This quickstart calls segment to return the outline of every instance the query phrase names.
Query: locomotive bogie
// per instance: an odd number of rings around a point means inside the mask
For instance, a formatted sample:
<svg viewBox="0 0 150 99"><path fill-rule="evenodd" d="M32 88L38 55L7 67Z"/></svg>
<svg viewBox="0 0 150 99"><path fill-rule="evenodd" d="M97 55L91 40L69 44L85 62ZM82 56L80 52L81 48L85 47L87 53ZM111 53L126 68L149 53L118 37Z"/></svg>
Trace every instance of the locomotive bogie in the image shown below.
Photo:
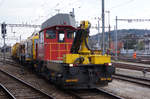
<svg viewBox="0 0 150 99"><path fill-rule="evenodd" d="M112 81L112 76L111 76L114 71L115 71L113 66L99 65L87 64L89 65L78 65L70 66L70 64L59 63L51 62L45 62L42 64L44 69L43 70L41 66L40 68L41 68L40 72L44 77L45 75L47 76L46 78L57 85L57 86L61 86L64 89L90 89L100 86L98 87L103 86L109 84L107 83Z"/></svg>

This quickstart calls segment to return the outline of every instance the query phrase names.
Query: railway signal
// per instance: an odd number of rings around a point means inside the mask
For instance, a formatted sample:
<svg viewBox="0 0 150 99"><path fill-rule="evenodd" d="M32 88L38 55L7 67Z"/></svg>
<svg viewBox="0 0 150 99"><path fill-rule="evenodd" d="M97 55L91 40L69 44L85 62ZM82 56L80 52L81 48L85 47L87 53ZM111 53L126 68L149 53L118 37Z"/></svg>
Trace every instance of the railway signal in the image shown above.
<svg viewBox="0 0 150 99"><path fill-rule="evenodd" d="M6 25L4 21L1 25L1 30L2 36L4 39L4 37L6 33Z"/></svg>
<svg viewBox="0 0 150 99"><path fill-rule="evenodd" d="M3 54L4 60L4 65L5 63L5 42L6 30L6 25L4 21L1 25L2 38L4 38L4 44L3 48L4 54L3 52L4 56Z"/></svg>

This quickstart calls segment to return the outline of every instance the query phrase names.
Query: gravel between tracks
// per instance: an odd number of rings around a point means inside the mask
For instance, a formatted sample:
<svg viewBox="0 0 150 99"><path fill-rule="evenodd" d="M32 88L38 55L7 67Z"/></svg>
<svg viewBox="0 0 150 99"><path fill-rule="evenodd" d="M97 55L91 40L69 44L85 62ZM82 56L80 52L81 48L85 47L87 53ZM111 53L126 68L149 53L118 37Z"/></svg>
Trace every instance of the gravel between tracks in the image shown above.
<svg viewBox="0 0 150 99"><path fill-rule="evenodd" d="M3 91L4 90L0 89L0 99L9 99Z"/></svg>
<svg viewBox="0 0 150 99"><path fill-rule="evenodd" d="M123 97L127 97L124 99L150 99L150 93L149 95L150 89L150 88L147 88L141 85L141 86L138 84L127 82L128 81L116 80L114 79L111 84L110 82L109 85L105 87L103 87L103 89L111 92Z"/></svg>
<svg viewBox="0 0 150 99"><path fill-rule="evenodd" d="M29 87L22 83L21 83L17 80L12 77L9 76L1 72L0 73L0 78L1 82L10 92L11 93L18 99L25 99L36 98L36 99L40 98L43 99L41 98L46 99L50 99L48 97L36 91L32 88Z"/></svg>
<svg viewBox="0 0 150 99"><path fill-rule="evenodd" d="M7 65L0 64L1 69L0 67L0 69L5 70L5 71L10 73L23 80L37 88L46 93L51 95L57 99L75 99L74 97L67 94L62 91L58 90L54 85L52 85L43 79L37 76L33 73L29 72L28 70L24 70L24 74L21 73L21 69L18 67L12 66L7 64Z"/></svg>
<svg viewBox="0 0 150 99"><path fill-rule="evenodd" d="M120 68L116 68L116 74L121 74L133 76L138 77L144 77L143 72L134 70L124 69ZM145 76L146 78L150 78L150 72L147 72Z"/></svg>

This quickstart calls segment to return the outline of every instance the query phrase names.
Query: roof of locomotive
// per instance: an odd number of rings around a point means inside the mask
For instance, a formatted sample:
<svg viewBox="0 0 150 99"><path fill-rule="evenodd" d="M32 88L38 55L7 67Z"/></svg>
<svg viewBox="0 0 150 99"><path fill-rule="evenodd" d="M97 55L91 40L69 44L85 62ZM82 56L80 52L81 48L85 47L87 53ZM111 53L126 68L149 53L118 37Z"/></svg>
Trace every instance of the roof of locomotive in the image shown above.
<svg viewBox="0 0 150 99"><path fill-rule="evenodd" d="M63 25L75 27L75 16L72 14L56 14L56 15L52 17L47 20L42 24L41 29L42 30L49 27L55 26L58 25L56 26L60 25Z"/></svg>
<svg viewBox="0 0 150 99"><path fill-rule="evenodd" d="M17 43L16 43L11 47L13 48L19 46L19 45L18 41Z"/></svg>

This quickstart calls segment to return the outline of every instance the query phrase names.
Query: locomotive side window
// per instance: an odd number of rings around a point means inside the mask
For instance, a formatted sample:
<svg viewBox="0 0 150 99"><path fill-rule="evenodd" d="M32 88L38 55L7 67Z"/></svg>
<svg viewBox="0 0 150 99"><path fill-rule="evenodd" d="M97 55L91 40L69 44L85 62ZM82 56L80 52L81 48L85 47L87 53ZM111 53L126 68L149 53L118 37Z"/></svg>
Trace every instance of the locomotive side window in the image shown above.
<svg viewBox="0 0 150 99"><path fill-rule="evenodd" d="M64 42L65 36L64 31L58 31L59 35L59 42Z"/></svg>
<svg viewBox="0 0 150 99"><path fill-rule="evenodd" d="M55 31L51 30L46 30L46 38L49 39L55 39L56 37L56 35Z"/></svg>
<svg viewBox="0 0 150 99"><path fill-rule="evenodd" d="M67 38L72 39L74 38L75 32L76 31L69 31L71 30L67 31Z"/></svg>

